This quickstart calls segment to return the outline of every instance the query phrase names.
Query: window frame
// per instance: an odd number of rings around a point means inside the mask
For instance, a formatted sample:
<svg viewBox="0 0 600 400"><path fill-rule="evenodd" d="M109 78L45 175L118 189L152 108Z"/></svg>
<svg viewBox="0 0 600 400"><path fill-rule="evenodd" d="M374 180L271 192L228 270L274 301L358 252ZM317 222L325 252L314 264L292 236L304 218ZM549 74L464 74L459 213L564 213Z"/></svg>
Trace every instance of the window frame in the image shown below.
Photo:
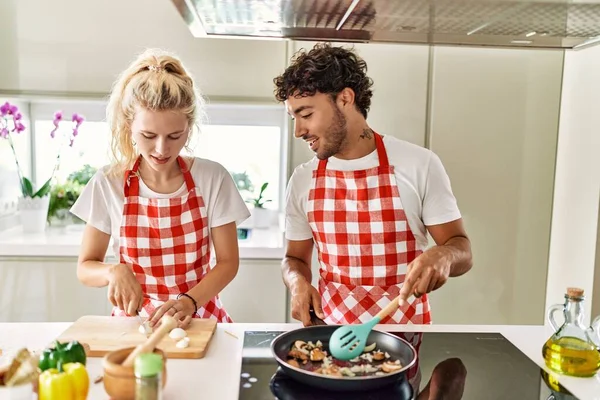
<svg viewBox="0 0 600 400"><path fill-rule="evenodd" d="M279 206L277 211L282 212L285 206L285 191L288 179L290 154L289 147L290 143L289 134L289 124L285 107L281 104L266 102L219 101L219 102L206 102L200 125L200 131L203 125L256 126L276 126L280 128L279 179L278 202ZM62 110L65 116L69 116L75 112L82 114L90 121L106 121L106 99L62 99L41 98L37 99L20 100L28 105L30 125L28 129L30 133L30 164L32 181L37 185L36 160L36 143L35 120L53 120L55 111Z"/></svg>

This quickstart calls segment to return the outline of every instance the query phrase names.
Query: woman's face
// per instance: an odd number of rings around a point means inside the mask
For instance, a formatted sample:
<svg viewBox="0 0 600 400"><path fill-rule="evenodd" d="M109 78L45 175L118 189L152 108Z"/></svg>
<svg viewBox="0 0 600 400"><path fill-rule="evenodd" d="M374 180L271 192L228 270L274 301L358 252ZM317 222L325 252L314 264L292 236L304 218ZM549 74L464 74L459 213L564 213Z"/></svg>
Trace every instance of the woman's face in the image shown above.
<svg viewBox="0 0 600 400"><path fill-rule="evenodd" d="M132 137L136 144L139 152L151 168L157 171L162 171L170 169L185 145L189 135L189 125L187 117L182 113L178 111L153 111L141 108L137 108L131 125Z"/></svg>

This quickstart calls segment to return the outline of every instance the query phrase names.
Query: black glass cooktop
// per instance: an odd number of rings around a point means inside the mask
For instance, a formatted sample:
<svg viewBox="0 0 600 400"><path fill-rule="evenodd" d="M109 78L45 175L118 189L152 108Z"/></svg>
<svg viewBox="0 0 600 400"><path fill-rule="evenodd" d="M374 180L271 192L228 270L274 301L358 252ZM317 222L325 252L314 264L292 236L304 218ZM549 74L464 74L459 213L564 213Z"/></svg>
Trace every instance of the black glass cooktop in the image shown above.
<svg viewBox="0 0 600 400"><path fill-rule="evenodd" d="M423 333L419 354L421 380L418 388L413 388L404 380L376 391L345 393L326 392L300 384L286 375L278 366L270 351L270 342L282 332L251 331L245 333L239 395L239 400L311 400L315 399L328 400L430 399L434 398L476 400L494 400L498 399L525 400L577 400L564 390L546 382L541 370L538 366L500 334L490 333ZM423 392L426 388L432 393L437 390L444 392L444 397L425 396Z"/></svg>

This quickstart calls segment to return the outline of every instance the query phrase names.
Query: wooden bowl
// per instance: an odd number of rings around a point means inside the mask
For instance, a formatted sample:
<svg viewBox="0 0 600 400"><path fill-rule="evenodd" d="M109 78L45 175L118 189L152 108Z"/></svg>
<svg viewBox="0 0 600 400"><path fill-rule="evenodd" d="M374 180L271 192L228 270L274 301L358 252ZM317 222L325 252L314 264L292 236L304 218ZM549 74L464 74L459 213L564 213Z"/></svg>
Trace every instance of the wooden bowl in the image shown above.
<svg viewBox="0 0 600 400"><path fill-rule="evenodd" d="M105 390L110 397L115 400L134 400L135 396L135 391L136 379L133 367L125 367L121 365L127 357L136 347L130 347L113 351L105 355L103 359L103 368L104 372L103 377L104 386ZM163 362L162 387L164 388L167 379L166 366L166 356L162 350L155 348L154 353L161 355Z"/></svg>

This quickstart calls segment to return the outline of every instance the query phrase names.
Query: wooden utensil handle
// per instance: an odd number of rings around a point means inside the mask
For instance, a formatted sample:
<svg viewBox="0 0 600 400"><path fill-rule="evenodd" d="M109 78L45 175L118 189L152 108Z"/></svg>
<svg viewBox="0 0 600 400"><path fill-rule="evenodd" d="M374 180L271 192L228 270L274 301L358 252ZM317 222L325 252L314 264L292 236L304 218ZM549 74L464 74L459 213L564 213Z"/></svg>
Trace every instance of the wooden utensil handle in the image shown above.
<svg viewBox="0 0 600 400"><path fill-rule="evenodd" d="M404 302L399 295L394 299L376 315L381 320L383 319L390 314L396 311L396 310L399 306L400 301Z"/></svg>
<svg viewBox="0 0 600 400"><path fill-rule="evenodd" d="M151 335L145 342L139 345L133 350L122 364L123 366L128 367L133 366L134 361L137 356L143 353L148 353L153 351L156 346L163 338L167 334L173 329L177 326L175 319L171 316L166 315L161 318L161 324Z"/></svg>

